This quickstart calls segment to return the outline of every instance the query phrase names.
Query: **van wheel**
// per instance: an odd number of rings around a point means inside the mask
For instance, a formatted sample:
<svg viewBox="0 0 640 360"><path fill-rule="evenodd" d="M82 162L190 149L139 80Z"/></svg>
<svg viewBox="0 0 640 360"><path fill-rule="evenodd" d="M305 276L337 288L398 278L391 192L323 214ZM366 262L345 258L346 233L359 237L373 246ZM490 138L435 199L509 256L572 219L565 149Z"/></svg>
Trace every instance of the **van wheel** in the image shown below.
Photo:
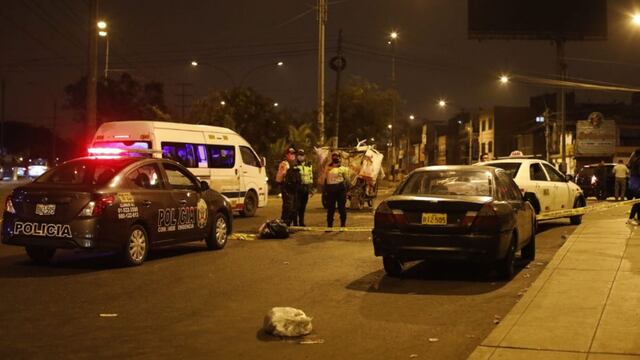
<svg viewBox="0 0 640 360"><path fill-rule="evenodd" d="M139 225L133 225L130 230L128 238L125 247L122 252L122 261L127 266L137 266L142 264L146 259L149 249L149 240L145 229Z"/></svg>
<svg viewBox="0 0 640 360"><path fill-rule="evenodd" d="M507 281L512 279L515 273L515 259L517 248L517 240L515 236L512 236L510 245L506 255L503 259L499 260L497 266L498 274L500 278Z"/></svg>
<svg viewBox="0 0 640 360"><path fill-rule="evenodd" d="M209 236L206 239L206 244L208 249L213 250L219 250L224 248L228 242L228 238L229 226L227 217L221 213L217 213L213 221L213 226Z"/></svg>
<svg viewBox="0 0 640 360"><path fill-rule="evenodd" d="M243 210L240 211L240 214L245 217L251 217L255 216L258 204L258 200L256 194L252 191L248 191L244 199L244 203Z"/></svg>
<svg viewBox="0 0 640 360"><path fill-rule="evenodd" d="M55 255L56 249L45 248L41 247L33 246L27 246L25 249L27 254L36 264L43 265L49 264L50 261L53 257Z"/></svg>

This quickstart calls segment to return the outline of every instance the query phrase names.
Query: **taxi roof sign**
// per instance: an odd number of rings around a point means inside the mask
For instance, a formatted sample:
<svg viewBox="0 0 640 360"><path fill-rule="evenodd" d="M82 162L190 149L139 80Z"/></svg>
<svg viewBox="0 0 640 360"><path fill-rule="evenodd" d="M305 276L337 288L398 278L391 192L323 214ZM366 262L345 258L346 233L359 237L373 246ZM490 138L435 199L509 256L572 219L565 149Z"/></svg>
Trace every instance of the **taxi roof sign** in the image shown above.
<svg viewBox="0 0 640 360"><path fill-rule="evenodd" d="M523 152L518 150L515 150L510 153L509 157L522 157L524 156Z"/></svg>

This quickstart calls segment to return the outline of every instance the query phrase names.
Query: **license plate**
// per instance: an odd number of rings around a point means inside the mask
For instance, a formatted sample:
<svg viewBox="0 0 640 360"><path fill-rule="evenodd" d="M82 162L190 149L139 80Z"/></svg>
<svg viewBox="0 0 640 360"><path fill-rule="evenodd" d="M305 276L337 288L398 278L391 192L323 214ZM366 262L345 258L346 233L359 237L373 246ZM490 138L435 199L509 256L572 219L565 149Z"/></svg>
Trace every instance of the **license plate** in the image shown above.
<svg viewBox="0 0 640 360"><path fill-rule="evenodd" d="M55 214L56 205L54 204L36 204L36 208L35 211L36 215L46 216L50 216Z"/></svg>
<svg viewBox="0 0 640 360"><path fill-rule="evenodd" d="M447 225L447 214L433 213L423 213L422 216L422 224L425 225Z"/></svg>

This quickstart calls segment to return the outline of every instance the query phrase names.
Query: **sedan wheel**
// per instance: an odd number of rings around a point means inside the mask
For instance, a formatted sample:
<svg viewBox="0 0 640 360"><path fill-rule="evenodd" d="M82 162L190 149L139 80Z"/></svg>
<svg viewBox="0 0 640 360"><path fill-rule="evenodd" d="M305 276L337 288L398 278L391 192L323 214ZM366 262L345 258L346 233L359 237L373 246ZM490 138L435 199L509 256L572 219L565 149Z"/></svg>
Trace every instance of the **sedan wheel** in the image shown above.
<svg viewBox="0 0 640 360"><path fill-rule="evenodd" d="M134 266L141 265L147 257L149 245L147 234L144 228L139 225L133 225L129 233L129 237L122 255L125 265L130 266Z"/></svg>
<svg viewBox="0 0 640 360"><path fill-rule="evenodd" d="M383 263L384 269L387 274L392 277L401 277L403 270L403 264L400 260L393 256L385 255L383 258Z"/></svg>
<svg viewBox="0 0 640 360"><path fill-rule="evenodd" d="M512 279L515 273L515 261L517 246L517 241L515 237L512 237L511 241L510 246L504 259L499 260L497 267L498 273L500 278L507 281Z"/></svg>
<svg viewBox="0 0 640 360"><path fill-rule="evenodd" d="M217 250L222 249L226 246L228 239L229 226L227 218L224 214L218 213L214 218L213 228L209 237L207 237L206 242L207 248L213 250Z"/></svg>

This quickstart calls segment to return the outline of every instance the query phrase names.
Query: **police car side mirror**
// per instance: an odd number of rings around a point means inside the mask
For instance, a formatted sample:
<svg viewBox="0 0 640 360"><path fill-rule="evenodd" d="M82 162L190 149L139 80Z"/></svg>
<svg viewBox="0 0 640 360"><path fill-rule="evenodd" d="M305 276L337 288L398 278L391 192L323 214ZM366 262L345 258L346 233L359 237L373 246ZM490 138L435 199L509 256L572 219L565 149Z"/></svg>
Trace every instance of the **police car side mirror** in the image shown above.
<svg viewBox="0 0 640 360"><path fill-rule="evenodd" d="M201 181L200 184L200 189L201 191L205 191L210 189L210 187L207 181Z"/></svg>

